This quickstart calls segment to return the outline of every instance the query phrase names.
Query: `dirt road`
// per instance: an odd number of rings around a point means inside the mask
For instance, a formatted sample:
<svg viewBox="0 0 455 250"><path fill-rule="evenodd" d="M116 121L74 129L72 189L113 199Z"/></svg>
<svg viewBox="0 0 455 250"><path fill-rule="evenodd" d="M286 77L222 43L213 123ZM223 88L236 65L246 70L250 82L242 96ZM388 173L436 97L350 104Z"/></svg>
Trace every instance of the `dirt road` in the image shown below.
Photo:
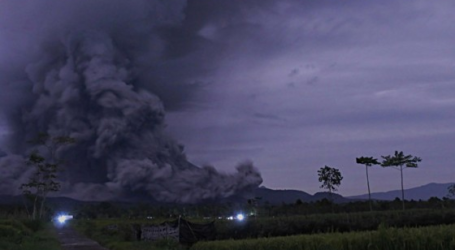
<svg viewBox="0 0 455 250"><path fill-rule="evenodd" d="M109 250L103 247L102 247L96 242L80 234L70 227L68 226L64 226L56 229L57 235L57 237L61 244L63 250Z"/></svg>

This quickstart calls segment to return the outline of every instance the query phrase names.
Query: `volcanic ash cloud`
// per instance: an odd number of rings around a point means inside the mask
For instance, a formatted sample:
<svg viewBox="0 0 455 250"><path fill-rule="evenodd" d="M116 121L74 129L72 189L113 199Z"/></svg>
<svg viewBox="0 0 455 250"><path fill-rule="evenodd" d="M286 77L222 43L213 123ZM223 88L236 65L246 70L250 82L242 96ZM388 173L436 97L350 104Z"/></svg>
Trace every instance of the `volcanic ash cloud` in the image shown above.
<svg viewBox="0 0 455 250"><path fill-rule="evenodd" d="M9 117L15 120L16 139L31 138L39 132L46 132L52 135L66 135L76 139L77 143L59 151L59 155L66 159L64 171L59 175L63 184L61 194L81 199L108 199L125 197L138 194L169 202L191 202L228 197L259 186L263 181L260 174L249 161L239 165L236 172L231 174L218 173L213 167L196 167L187 161L182 146L165 133L164 111L162 103L159 98L151 92L138 87L148 84L139 82L130 59L123 50L117 49L115 40L106 33L95 31L71 33L36 63L28 66L26 70L32 91L26 105L17 108L20 116ZM16 156L6 156L1 162L14 166L16 170L11 170L4 175L4 179L11 178L16 180L16 187L30 172L24 170ZM9 191L18 191L14 185Z"/></svg>

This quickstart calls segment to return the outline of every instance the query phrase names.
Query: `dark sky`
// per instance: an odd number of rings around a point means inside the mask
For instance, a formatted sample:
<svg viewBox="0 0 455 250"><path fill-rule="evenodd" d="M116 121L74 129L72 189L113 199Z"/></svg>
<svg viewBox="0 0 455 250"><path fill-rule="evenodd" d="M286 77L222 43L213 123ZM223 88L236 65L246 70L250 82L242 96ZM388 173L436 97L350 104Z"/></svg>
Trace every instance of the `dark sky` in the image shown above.
<svg viewBox="0 0 455 250"><path fill-rule="evenodd" d="M232 172L232 166L246 159L252 160L260 171L267 188L298 189L313 193L318 191L317 170L325 165L340 169L344 177L339 193L347 195L366 193L364 168L354 162L356 157L389 155L398 150L421 157L423 161L418 168L405 170L405 186L411 187L433 182L453 182L455 175L454 163L455 119L455 15L455 4L448 1L386 1L228 0L169 1L166 5L153 3L161 1L81 1L79 5L69 1L28 1L0 0L0 70L2 114L7 114L9 105L19 99L25 87L10 80L21 81L21 76L11 73L36 58L45 43L58 38L62 32L90 27L96 29L139 29L141 34L149 32L142 20L158 20L168 26L149 31L159 35L160 42L156 42L138 62L141 78L153 81L153 92L161 98L167 111L166 118L169 132L184 145L188 159L196 165L210 164L222 172ZM399 171L377 167L369 172L372 191L399 189ZM12 129L5 116L0 122L2 135L7 135ZM141 16L142 5L147 5L149 11Z"/></svg>

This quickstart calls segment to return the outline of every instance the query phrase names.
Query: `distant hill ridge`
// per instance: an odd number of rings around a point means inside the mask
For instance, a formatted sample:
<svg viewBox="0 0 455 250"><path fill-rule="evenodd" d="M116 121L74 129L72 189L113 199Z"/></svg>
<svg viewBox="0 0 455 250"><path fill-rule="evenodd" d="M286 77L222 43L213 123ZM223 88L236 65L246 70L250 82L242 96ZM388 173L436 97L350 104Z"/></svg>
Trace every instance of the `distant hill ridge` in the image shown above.
<svg viewBox="0 0 455 250"><path fill-rule="evenodd" d="M430 183L425 185L413 188L405 189L405 200L427 200L432 197L436 197L441 198L448 196L448 187L454 183ZM396 198L401 198L401 190L391 190L393 191L381 192L377 192L371 193L372 199L381 200L393 200ZM355 199L368 199L368 194L362 194L364 195L351 196L346 198Z"/></svg>
<svg viewBox="0 0 455 250"><path fill-rule="evenodd" d="M330 194L327 192L319 192L311 195L303 191L297 190L275 190L264 187L260 187L253 191L255 197L259 197L261 203L280 204L285 203L287 204L294 203L298 200L301 200L303 202L312 202L324 199L324 198L329 199ZM332 197L335 202L340 203L348 202L353 201L335 193L332 193Z"/></svg>
<svg viewBox="0 0 455 250"><path fill-rule="evenodd" d="M294 203L299 199L303 202L312 202L326 198L329 199L329 192L319 192L312 195L302 191L296 190L275 190L264 187L261 187L254 191L255 196L262 197L262 202L268 202L271 204L275 204L288 203L286 204ZM405 200L427 200L432 197L437 197L441 199L448 195L448 187L454 183L430 183L425 185L413 188L405 189ZM380 192L372 193L372 199L379 200L393 200L398 197L401 198L401 190L393 190L386 192ZM344 197L338 194L334 193L333 196L335 202L340 203L348 202L358 200L364 200L368 199L368 194Z"/></svg>
<svg viewBox="0 0 455 250"><path fill-rule="evenodd" d="M276 190L265 187L259 187L251 193L250 198L258 198L261 204L267 203L277 205L285 203L286 204L291 204L299 200L303 202L314 202L325 198L329 199L329 192L319 192L312 195L303 191L297 190ZM448 193L448 188L452 183L430 183L425 185L408 189L405 190L405 200L427 200L432 197L444 198ZM372 193L372 199L381 200L393 200L401 197L401 190L394 190L386 192L380 192ZM343 203L358 200L364 200L368 199L368 194L345 197L333 192L332 197L336 203ZM53 203L64 204L69 206L81 203L92 203L96 201L81 201L63 197L49 197L49 202ZM22 196L16 196L0 195L0 204L23 203L23 199ZM244 198L237 197L230 200L233 202L245 202ZM136 203L133 201L123 201L122 203ZM153 201L153 203L158 203L160 202ZM120 201L112 201L116 203Z"/></svg>

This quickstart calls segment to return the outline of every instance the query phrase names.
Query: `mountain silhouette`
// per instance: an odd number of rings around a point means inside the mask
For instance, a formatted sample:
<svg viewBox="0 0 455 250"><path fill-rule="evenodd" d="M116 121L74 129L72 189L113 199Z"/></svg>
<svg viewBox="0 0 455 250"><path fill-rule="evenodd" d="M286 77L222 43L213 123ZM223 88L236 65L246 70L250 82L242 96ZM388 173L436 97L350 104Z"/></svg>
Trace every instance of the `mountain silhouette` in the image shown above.
<svg viewBox="0 0 455 250"><path fill-rule="evenodd" d="M432 197L436 197L441 198L448 196L448 187L454 183L430 183L425 185L413 188L405 189L405 200L427 200ZM371 193L372 199L381 200L393 200L397 198L401 199L401 190L391 190L393 191ZM355 199L368 199L368 194L362 194L364 195L351 196L346 198Z"/></svg>

